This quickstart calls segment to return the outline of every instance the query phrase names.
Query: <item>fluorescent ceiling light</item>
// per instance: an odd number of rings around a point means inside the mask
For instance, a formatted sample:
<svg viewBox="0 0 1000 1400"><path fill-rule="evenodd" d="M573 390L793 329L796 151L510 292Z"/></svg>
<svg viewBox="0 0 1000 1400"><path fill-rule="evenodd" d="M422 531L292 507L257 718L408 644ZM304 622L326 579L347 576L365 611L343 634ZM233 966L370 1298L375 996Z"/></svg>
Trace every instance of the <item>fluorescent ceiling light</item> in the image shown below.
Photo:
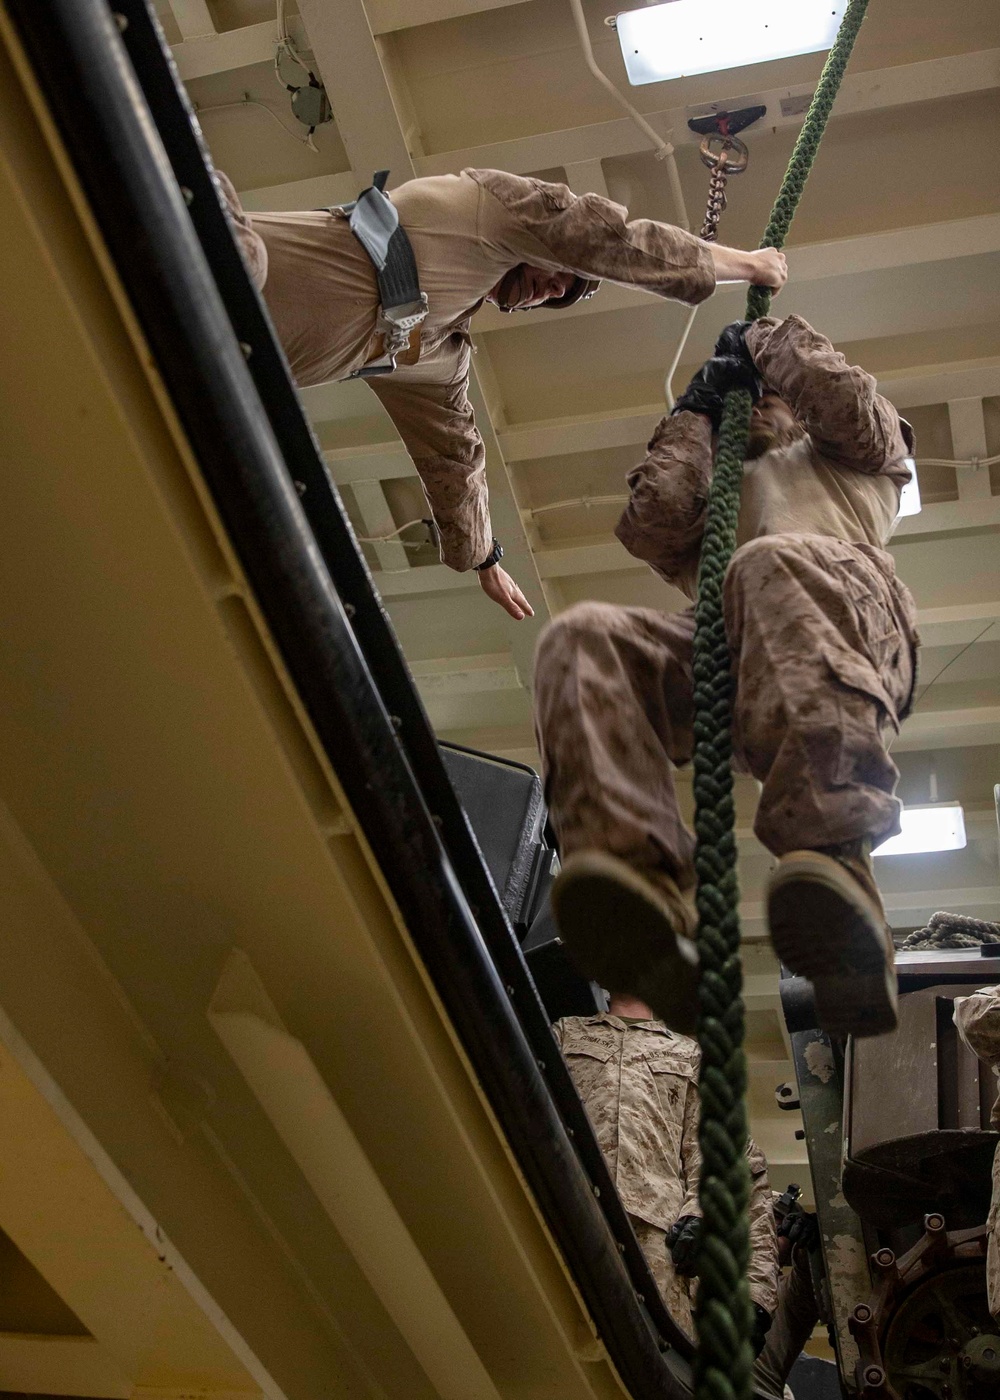
<svg viewBox="0 0 1000 1400"><path fill-rule="evenodd" d="M712 0L670 0L666 3L619 13L615 21L630 85L640 85L679 77L734 68L773 59L830 49L846 8L846 0Z"/></svg>
<svg viewBox="0 0 1000 1400"><path fill-rule="evenodd" d="M958 803L942 803L904 808L901 817L901 833L885 841L873 851L873 855L880 856L925 853L961 849L967 845L963 807Z"/></svg>
<svg viewBox="0 0 1000 1400"><path fill-rule="evenodd" d="M911 471L910 481L904 485L901 492L898 511L896 519L920 513L921 509L921 502L915 460L908 456L905 460Z"/></svg>

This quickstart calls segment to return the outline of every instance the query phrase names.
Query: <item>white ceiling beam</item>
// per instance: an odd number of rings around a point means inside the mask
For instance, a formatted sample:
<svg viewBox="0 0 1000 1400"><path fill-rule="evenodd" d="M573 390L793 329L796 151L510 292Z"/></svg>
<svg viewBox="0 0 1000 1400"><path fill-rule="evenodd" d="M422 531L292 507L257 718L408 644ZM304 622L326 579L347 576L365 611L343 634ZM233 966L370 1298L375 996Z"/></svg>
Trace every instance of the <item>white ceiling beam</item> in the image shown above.
<svg viewBox="0 0 1000 1400"><path fill-rule="evenodd" d="M373 33L377 35L475 14L490 10L524 4L528 0L365 0L365 8Z"/></svg>
<svg viewBox="0 0 1000 1400"><path fill-rule="evenodd" d="M500 652L480 655L441 658L411 662L410 669L422 696L426 699L440 695L477 694L493 691L518 689L522 687L521 679L509 653Z"/></svg>
<svg viewBox="0 0 1000 1400"><path fill-rule="evenodd" d="M381 570L402 570L410 567L406 545L397 538L388 539L379 537L391 535L396 527L381 481L361 481L353 483L351 489L365 534L368 547L373 553Z"/></svg>
<svg viewBox="0 0 1000 1400"><path fill-rule="evenodd" d="M637 408L526 423L498 429L498 443L508 464L612 448L645 444L665 410L660 403ZM982 397L1000 396L1000 361L927 367L880 378L879 389L899 410L947 402L966 394ZM337 449L323 453L337 484L348 484L356 480L411 476L414 472L411 461L397 443L385 442L377 444Z"/></svg>
<svg viewBox="0 0 1000 1400"><path fill-rule="evenodd" d="M603 573L645 570L649 566L631 556L615 538L601 543L545 548L536 552L535 559L540 579L546 580ZM927 534L955 535L965 531L1000 526L1000 496L986 502L949 502L926 505L918 516L904 518L893 541L907 540ZM433 592L472 586L474 580L439 565L414 568L402 575L376 575L376 582L384 597ZM952 614L948 619L932 618L932 626L951 627L962 623L965 605L952 609L931 609ZM993 610L993 603L969 605ZM963 620L974 623L972 615Z"/></svg>
<svg viewBox="0 0 1000 1400"><path fill-rule="evenodd" d="M1000 526L1000 497L994 497L987 501L978 502L944 502L925 505L919 514L902 519L893 538L893 545L904 543L918 536L930 534L959 534L965 531Z"/></svg>
<svg viewBox="0 0 1000 1400"><path fill-rule="evenodd" d="M247 211L285 211L322 208L347 203L355 199L362 183L351 170L270 186L239 190L241 202Z"/></svg>
<svg viewBox="0 0 1000 1400"><path fill-rule="evenodd" d="M411 477L416 477L416 472L412 461L399 440L364 446L325 450L322 454L329 473L338 486Z"/></svg>
<svg viewBox="0 0 1000 1400"><path fill-rule="evenodd" d="M373 171L384 168L391 169L390 185L399 185L415 173L387 78L361 0L299 0L299 10L316 63L323 80L352 169L367 181Z"/></svg>
<svg viewBox="0 0 1000 1400"><path fill-rule="evenodd" d="M169 0L170 7L184 41L216 35L215 25L208 7L207 0Z"/></svg>
<svg viewBox="0 0 1000 1400"><path fill-rule="evenodd" d="M454 173L466 166L496 168L520 174L564 165L569 162L624 156L650 150L649 142L628 118L624 118L423 156L417 163L418 174ZM1000 48L986 50L845 75L832 119L993 89L1000 84ZM711 106L730 109L758 103L768 106L766 124L755 130L755 141L778 128L801 126L804 111L783 115L782 104L799 107L798 99L811 95L813 85L807 84L732 97ZM686 119L696 111L712 110L704 104L697 108L672 108L645 114L652 126L677 144L700 141L700 137L689 131Z"/></svg>
<svg viewBox="0 0 1000 1400"><path fill-rule="evenodd" d="M445 663L436 661L412 663L411 669L418 692L436 731L440 733L468 728L483 723L485 719L503 723L530 719L530 702L527 691L509 653L498 653L490 656L451 659ZM445 665L451 669L437 670L438 665Z"/></svg>
<svg viewBox="0 0 1000 1400"><path fill-rule="evenodd" d="M373 575L373 581L383 599L412 597L449 591L467 590L471 592L478 587L478 577L471 571L459 573L442 564L414 566L397 572L381 572Z"/></svg>
<svg viewBox="0 0 1000 1400"><path fill-rule="evenodd" d="M982 634L985 628L990 628L981 640L1000 640L1000 601L970 603L953 606L931 607L920 609L918 613L918 624L924 648L963 645L973 641Z"/></svg>
<svg viewBox="0 0 1000 1400"><path fill-rule="evenodd" d="M597 450L637 445L646 442L665 411L665 405L661 403L638 408L526 423L501 429L500 438L507 460L512 463Z"/></svg>
<svg viewBox="0 0 1000 1400"><path fill-rule="evenodd" d="M650 566L631 555L617 539L610 539L602 543L562 547L548 547L538 552L537 559L540 575L545 579L568 577L601 573L646 570Z"/></svg>
<svg viewBox="0 0 1000 1400"><path fill-rule="evenodd" d="M546 548L537 552L538 573L544 579L647 569L647 565L631 555L616 538L599 543ZM948 502L925 505L918 516L903 518L894 539L909 538L923 534L949 533L1000 525L1000 498L992 498L990 502L978 503ZM922 529L912 528L911 521L919 521ZM962 608L951 610L959 614ZM903 525L911 527L904 532Z"/></svg>
<svg viewBox="0 0 1000 1400"><path fill-rule="evenodd" d="M572 191L578 195L593 193L605 198L610 197L602 162L598 157L565 165L566 181Z"/></svg>
<svg viewBox="0 0 1000 1400"><path fill-rule="evenodd" d="M517 689L524 683L508 652L437 658L412 662L410 669L423 695L479 694L497 690ZM960 645L972 640L990 623L1000 624L1000 602L920 609L916 619L926 646ZM737 828L737 837L741 845L758 847L750 828ZM951 710L933 713L933 727L946 728ZM980 710L959 713L977 715L982 723ZM430 569L422 568L410 572L425 573Z"/></svg>
<svg viewBox="0 0 1000 1400"><path fill-rule="evenodd" d="M506 459L510 463L646 443L665 410L662 404L652 404L638 408L561 418L509 426L501 430L499 436ZM1000 364L1000 360L922 367L881 377L878 389L900 410L944 402L965 395L991 396L1000 395Z"/></svg>
<svg viewBox="0 0 1000 1400"><path fill-rule="evenodd" d="M629 119L617 119L510 140L418 157L414 163L417 174L453 173L466 166L495 168L521 173L639 153L649 145ZM833 118L990 90L1000 85L1000 49L996 48L849 75L844 78ZM174 46L173 52L180 76L186 81L267 61L273 57L277 37L275 21L269 20L206 38L193 39ZM801 125L802 113L782 115L782 104L796 106L797 99L810 94L809 84L731 98L714 106L732 108L762 101L769 109L767 124L755 133L756 140L781 127ZM648 114L651 124L679 144L700 139L688 130L687 119L695 109L674 108ZM307 50L310 44L298 20L292 17L289 30L300 47ZM409 0L384 0L406 15L412 11ZM369 35L380 32L377 3L374 24L366 25ZM334 101L338 122L341 115Z"/></svg>
<svg viewBox="0 0 1000 1400"><path fill-rule="evenodd" d="M953 454L957 460L979 462L988 455L985 417L982 397L972 396L948 400L948 408ZM974 471L958 471L957 478L959 501L985 501L991 498L991 485L989 469L979 465Z"/></svg>
<svg viewBox="0 0 1000 1400"><path fill-rule="evenodd" d="M277 27L275 18L218 33L208 31L200 37L186 36L184 42L174 45L172 51L181 78L186 82L219 73L237 70L273 60L277 44ZM305 52L308 46L300 20L292 15L288 22L289 33L299 49Z"/></svg>
<svg viewBox="0 0 1000 1400"><path fill-rule="evenodd" d="M899 410L947 402L951 399L967 396L986 397L1000 395L1000 359L922 367L879 377L879 389Z"/></svg>
<svg viewBox="0 0 1000 1400"><path fill-rule="evenodd" d="M1000 214L988 214L786 248L790 283L797 285L834 278L847 278L885 270L942 262L1000 251ZM559 314L563 317L587 317L650 305L650 293L606 282L596 297L576 303ZM495 333L520 329L522 321L506 314L488 304L477 313L476 333ZM729 289L721 288L720 293L725 295Z"/></svg>
<svg viewBox="0 0 1000 1400"><path fill-rule="evenodd" d="M993 745L1000 742L1000 704L957 709L923 710L918 708L904 724L900 734L892 746L894 752Z"/></svg>

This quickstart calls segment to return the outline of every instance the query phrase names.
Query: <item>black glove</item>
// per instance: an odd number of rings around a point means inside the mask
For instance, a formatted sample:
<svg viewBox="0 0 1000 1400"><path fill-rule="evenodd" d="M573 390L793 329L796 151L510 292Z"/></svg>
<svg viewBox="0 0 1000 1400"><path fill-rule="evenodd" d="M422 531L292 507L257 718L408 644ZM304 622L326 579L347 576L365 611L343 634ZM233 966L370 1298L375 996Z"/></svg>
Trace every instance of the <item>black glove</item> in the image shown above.
<svg viewBox="0 0 1000 1400"><path fill-rule="evenodd" d="M759 1356L764 1347L767 1334L772 1324L773 1319L771 1314L758 1304L753 1303L753 1318L751 1327L750 1342L755 1360Z"/></svg>
<svg viewBox="0 0 1000 1400"><path fill-rule="evenodd" d="M809 1250L814 1250L819 1244L819 1229L817 1215L814 1213L797 1210L785 1216L779 1224L777 1232L779 1236L787 1238L793 1246L800 1244Z"/></svg>
<svg viewBox="0 0 1000 1400"><path fill-rule="evenodd" d="M706 372L711 362L707 362L695 375L682 395L678 397L671 412L671 416L684 411L700 414L709 419L714 432L718 432L723 412L723 395L708 383Z"/></svg>
<svg viewBox="0 0 1000 1400"><path fill-rule="evenodd" d="M752 323L748 321L738 321L726 326L718 338L713 354L728 361L737 360L739 367L730 364L730 388L741 387L749 391L754 402L762 396L765 386L746 344L746 331Z"/></svg>
<svg viewBox="0 0 1000 1400"><path fill-rule="evenodd" d="M734 356L745 359L753 368L753 362L748 351L745 338L747 329L752 323L748 321L736 321L726 326L718 337L713 353L716 356Z"/></svg>
<svg viewBox="0 0 1000 1400"><path fill-rule="evenodd" d="M695 1273L695 1260L699 1245L702 1220L697 1216L685 1216L679 1218L671 1227L667 1233L666 1240L676 1272L681 1276L693 1277Z"/></svg>
<svg viewBox="0 0 1000 1400"><path fill-rule="evenodd" d="M722 416L725 395L730 389L743 388L749 391L754 402L760 398L763 391L763 383L744 348L744 354L716 354L705 363L692 379L687 389L677 400L672 412L688 411L702 414L710 419L714 431L718 432ZM728 334L728 327L719 341Z"/></svg>

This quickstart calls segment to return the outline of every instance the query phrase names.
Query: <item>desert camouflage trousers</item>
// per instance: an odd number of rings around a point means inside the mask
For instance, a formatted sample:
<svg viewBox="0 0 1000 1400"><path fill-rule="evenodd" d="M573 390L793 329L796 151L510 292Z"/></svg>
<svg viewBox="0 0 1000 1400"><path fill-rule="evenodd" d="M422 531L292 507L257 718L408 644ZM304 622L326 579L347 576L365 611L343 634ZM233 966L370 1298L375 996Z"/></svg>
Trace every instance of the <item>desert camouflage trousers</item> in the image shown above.
<svg viewBox="0 0 1000 1400"><path fill-rule="evenodd" d="M823 536L786 534L756 538L734 553L724 587L725 618L735 680L734 737L737 765L763 783L754 831L773 854L869 837L876 842L898 831L900 803L892 796L899 775L886 746L910 707L915 679L917 639L914 603L884 551ZM672 769L689 761L693 751L693 608L677 614L583 602L552 621L539 640L535 675L535 716L549 806L563 855L587 848L611 852L653 877L662 871L689 883L694 841L679 812Z"/></svg>
<svg viewBox="0 0 1000 1400"><path fill-rule="evenodd" d="M629 1213L629 1220L671 1318L693 1342L695 1338L693 1314L693 1289L689 1280L677 1274L674 1268L667 1244L667 1231Z"/></svg>
<svg viewBox="0 0 1000 1400"><path fill-rule="evenodd" d="M630 1214L629 1219L667 1309L674 1321L693 1343L696 1339L694 1317L696 1286L694 1282L678 1275L673 1266L664 1230ZM813 1317L805 1325L800 1315L791 1320L787 1314L787 1299L783 1280L779 1287L779 1306L767 1338L770 1346L772 1332L777 1332L776 1345L762 1352L753 1368L753 1387L756 1395L774 1400L781 1400L785 1392L784 1380L809 1336L815 1319L815 1302L811 1303ZM806 1265L806 1289L811 1300L811 1283ZM797 1312L805 1311L800 1304Z"/></svg>
<svg viewBox="0 0 1000 1400"><path fill-rule="evenodd" d="M780 1279L778 1289L778 1306L762 1352L758 1358L754 1370L755 1383L760 1394L781 1397L791 1369L808 1342L819 1318L807 1251L799 1245L794 1251L791 1266Z"/></svg>

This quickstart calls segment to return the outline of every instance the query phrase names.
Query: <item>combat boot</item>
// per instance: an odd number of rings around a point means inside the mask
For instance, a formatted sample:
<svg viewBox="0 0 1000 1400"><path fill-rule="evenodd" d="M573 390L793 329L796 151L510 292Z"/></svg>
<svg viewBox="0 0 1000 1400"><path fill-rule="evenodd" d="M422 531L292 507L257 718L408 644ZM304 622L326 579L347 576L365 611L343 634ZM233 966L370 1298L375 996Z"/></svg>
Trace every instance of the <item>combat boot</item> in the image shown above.
<svg viewBox="0 0 1000 1400"><path fill-rule="evenodd" d="M569 855L552 887L552 902L559 933L575 965L587 977L608 990L632 994L645 1002L670 1029L694 1037L697 1028L699 968L694 936L698 923L689 888L683 889L667 873L642 874L617 857L595 849Z"/></svg>
<svg viewBox="0 0 1000 1400"><path fill-rule="evenodd" d="M781 857L770 877L767 902L771 940L780 959L793 973L806 977L813 983L819 1027L834 1035L874 1036L893 1030L897 1023L897 995L892 936L874 877L868 840L858 840L814 850L793 851Z"/></svg>

